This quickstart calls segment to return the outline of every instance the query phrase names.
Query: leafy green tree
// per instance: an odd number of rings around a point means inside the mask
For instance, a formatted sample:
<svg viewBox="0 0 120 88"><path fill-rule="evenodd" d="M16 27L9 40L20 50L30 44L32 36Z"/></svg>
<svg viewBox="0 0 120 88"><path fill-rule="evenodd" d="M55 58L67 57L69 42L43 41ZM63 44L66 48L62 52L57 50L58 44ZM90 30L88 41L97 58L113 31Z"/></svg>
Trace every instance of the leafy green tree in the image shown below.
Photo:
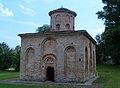
<svg viewBox="0 0 120 88"><path fill-rule="evenodd" d="M0 43L0 70L5 70L11 68L15 68L16 71L19 71L20 65L20 51L21 47L20 46L16 46L15 49L8 48L10 47L5 43L3 42L4 43Z"/></svg>
<svg viewBox="0 0 120 88"><path fill-rule="evenodd" d="M103 40L105 40L105 52L106 56L107 56L111 55L112 59L113 60L115 64L120 64L120 29L113 28L115 29L110 29L105 31L102 35L103 36Z"/></svg>
<svg viewBox="0 0 120 88"><path fill-rule="evenodd" d="M40 32L49 32L50 30L50 25L45 24L41 27L39 27L35 30L39 33Z"/></svg>
<svg viewBox="0 0 120 88"><path fill-rule="evenodd" d="M104 51L103 53L104 49L104 43L103 42L100 34L98 34L98 36L97 34L95 38L97 42L96 49L96 62L99 63L103 63L104 55Z"/></svg>
<svg viewBox="0 0 120 88"><path fill-rule="evenodd" d="M14 62L15 70L18 71L20 70L20 54L21 48L18 44L18 46L16 46L14 52L15 50L15 57Z"/></svg>
<svg viewBox="0 0 120 88"><path fill-rule="evenodd" d="M0 43L0 70L4 70L10 68L12 66L14 58L15 58L14 55L14 50L9 48L9 47L6 43L2 42L4 43Z"/></svg>
<svg viewBox="0 0 120 88"><path fill-rule="evenodd" d="M97 12L98 18L104 20L104 22L106 29L117 28L120 24L120 0L102 0L102 2L106 5L104 6L102 11L99 11Z"/></svg>
<svg viewBox="0 0 120 88"><path fill-rule="evenodd" d="M120 0L102 0L102 2L106 5L104 6L102 11L99 11L97 12L98 18L103 20L105 25L105 31L101 34L102 40L104 43L104 50L101 52L104 52L104 60L106 60L105 56L106 57L107 56L111 56L111 57L115 64L120 64L120 46L119 48L120 44Z"/></svg>

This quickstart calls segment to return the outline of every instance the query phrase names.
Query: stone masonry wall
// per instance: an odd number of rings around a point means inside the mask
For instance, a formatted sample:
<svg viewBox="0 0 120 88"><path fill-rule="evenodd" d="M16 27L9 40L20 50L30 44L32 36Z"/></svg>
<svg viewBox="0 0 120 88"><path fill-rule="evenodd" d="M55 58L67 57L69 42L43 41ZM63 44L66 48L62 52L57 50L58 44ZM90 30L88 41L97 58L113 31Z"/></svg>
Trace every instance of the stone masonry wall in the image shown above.
<svg viewBox="0 0 120 88"><path fill-rule="evenodd" d="M41 81L45 81L47 80L46 75L46 71L47 67L53 67L55 75L54 76L55 82L69 82L73 81L78 82L82 82L88 80L94 76L95 76L96 67L95 52L95 46L91 40L90 40L82 34L76 34L70 33L72 34L61 34L57 35L57 34L40 35L34 36L34 33L33 36L23 36L21 42L21 52L20 75L20 79L23 80L30 80ZM88 54L86 59L85 52L85 47L87 47L88 53ZM88 60L87 66L85 66L86 60ZM86 72L86 68L84 68L88 66L88 70Z"/></svg>

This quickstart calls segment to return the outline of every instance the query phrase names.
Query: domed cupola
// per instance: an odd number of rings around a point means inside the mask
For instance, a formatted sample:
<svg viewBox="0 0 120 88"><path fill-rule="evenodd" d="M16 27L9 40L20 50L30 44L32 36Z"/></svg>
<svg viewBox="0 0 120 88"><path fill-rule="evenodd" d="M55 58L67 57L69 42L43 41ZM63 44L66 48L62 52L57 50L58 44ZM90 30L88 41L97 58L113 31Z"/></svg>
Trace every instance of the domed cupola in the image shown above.
<svg viewBox="0 0 120 88"><path fill-rule="evenodd" d="M77 15L75 12L70 10L66 8L59 8L55 10L49 12L49 16L51 17L50 23L51 27L51 31L74 31L75 19L75 18Z"/></svg>

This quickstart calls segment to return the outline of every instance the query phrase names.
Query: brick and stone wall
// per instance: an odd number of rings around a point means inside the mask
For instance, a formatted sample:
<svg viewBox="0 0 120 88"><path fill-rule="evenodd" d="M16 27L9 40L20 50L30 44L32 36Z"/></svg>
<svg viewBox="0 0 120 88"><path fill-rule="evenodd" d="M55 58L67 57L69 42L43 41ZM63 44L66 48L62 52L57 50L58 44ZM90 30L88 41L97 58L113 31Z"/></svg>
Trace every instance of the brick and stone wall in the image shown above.
<svg viewBox="0 0 120 88"><path fill-rule="evenodd" d="M20 77L21 80L29 80L42 81L46 81L47 79L46 75L47 73L46 69L48 68L46 67L53 67L54 69L54 81L57 82L73 82L71 81L78 82L83 82L95 76L96 66L95 45L95 41L87 34L81 31L77 31L79 32L63 32L57 33L59 32L43 33L38 33L26 34L22 34L20 35L22 39L21 40L21 50Z"/></svg>

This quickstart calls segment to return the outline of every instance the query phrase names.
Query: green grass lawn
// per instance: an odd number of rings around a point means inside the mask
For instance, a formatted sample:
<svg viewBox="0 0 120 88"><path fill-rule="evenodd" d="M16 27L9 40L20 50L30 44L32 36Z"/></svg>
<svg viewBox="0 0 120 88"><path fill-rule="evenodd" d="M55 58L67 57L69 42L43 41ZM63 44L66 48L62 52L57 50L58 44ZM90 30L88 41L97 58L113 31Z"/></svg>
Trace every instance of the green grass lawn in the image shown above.
<svg viewBox="0 0 120 88"><path fill-rule="evenodd" d="M101 84L105 87L103 88L120 88L120 64L119 66L111 65L97 65L97 70L99 77L93 84ZM71 86L57 85L44 84L40 85L41 84L37 85L22 85L8 84L0 83L0 88L28 88L26 87L33 88L72 88ZM19 78L19 72L1 72L0 70L0 80L12 79L16 79ZM83 88L88 88L86 87L80 87Z"/></svg>
<svg viewBox="0 0 120 88"><path fill-rule="evenodd" d="M11 71L0 71L0 80L13 79L17 79L19 76L19 72Z"/></svg>
<svg viewBox="0 0 120 88"><path fill-rule="evenodd" d="M13 84L15 85L11 84L0 84L0 88L74 88L70 86L66 86L62 85L64 86L60 85L52 85L48 84L44 85L46 84L42 85L17 85Z"/></svg>
<svg viewBox="0 0 120 88"><path fill-rule="evenodd" d="M97 69L99 77L96 81L96 82L101 83L103 84L104 88L120 88L120 64L119 66L117 65L97 65Z"/></svg>

